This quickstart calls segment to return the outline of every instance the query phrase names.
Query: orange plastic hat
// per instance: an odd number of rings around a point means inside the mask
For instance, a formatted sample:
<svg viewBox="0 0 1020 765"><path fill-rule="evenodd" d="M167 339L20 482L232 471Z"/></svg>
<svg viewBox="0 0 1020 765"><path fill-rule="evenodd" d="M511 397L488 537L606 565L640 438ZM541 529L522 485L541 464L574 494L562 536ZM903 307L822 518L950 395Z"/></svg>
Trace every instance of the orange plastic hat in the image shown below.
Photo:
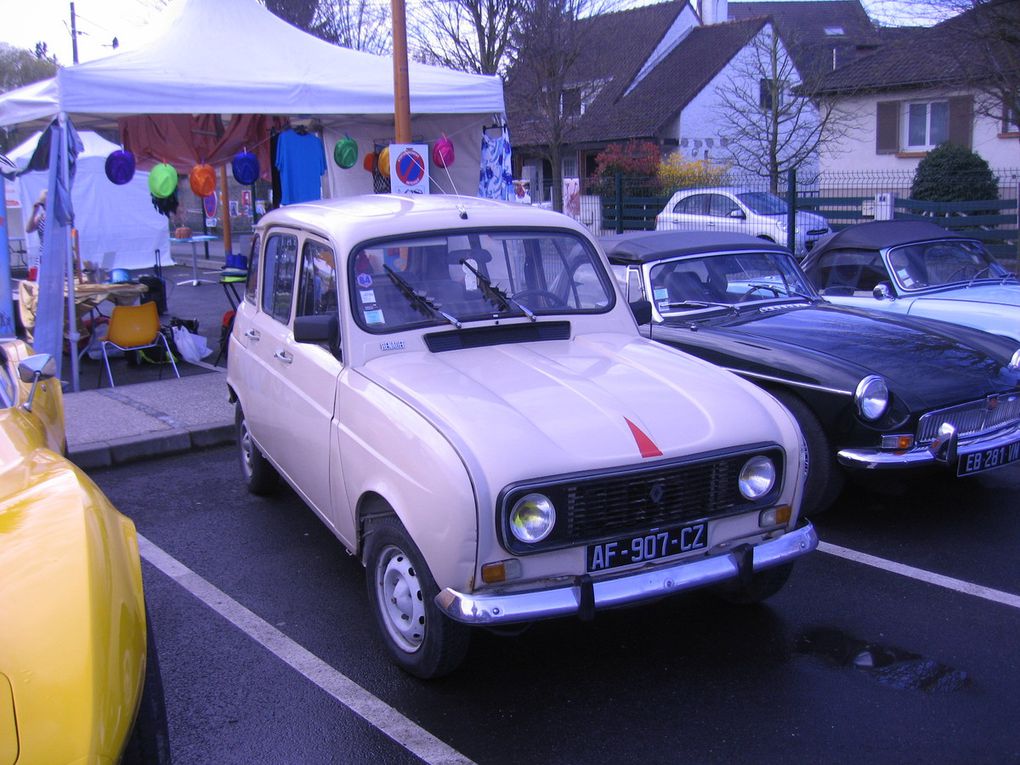
<svg viewBox="0 0 1020 765"><path fill-rule="evenodd" d="M196 195L203 198L209 196L214 193L216 186L216 176L214 168L207 164L198 164L192 170L189 176L189 180L191 189Z"/></svg>

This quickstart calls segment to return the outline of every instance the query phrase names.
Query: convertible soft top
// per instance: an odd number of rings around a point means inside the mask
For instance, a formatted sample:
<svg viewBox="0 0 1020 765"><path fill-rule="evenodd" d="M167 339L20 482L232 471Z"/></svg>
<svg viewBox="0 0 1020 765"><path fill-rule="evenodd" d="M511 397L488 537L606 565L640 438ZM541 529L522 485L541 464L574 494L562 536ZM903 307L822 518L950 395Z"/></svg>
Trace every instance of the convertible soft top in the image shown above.
<svg viewBox="0 0 1020 765"><path fill-rule="evenodd" d="M858 249L875 250L912 242L936 239L965 239L972 238L950 231L935 224L921 221L878 221L852 225L834 233L818 241L809 256L809 260L814 261L820 253L830 249Z"/></svg>
<svg viewBox="0 0 1020 765"><path fill-rule="evenodd" d="M702 254L721 251L767 251L789 253L788 249L780 245L748 235L722 232L651 231L629 233L610 238L600 239L601 243L611 261L616 264L635 263L644 263L677 256Z"/></svg>

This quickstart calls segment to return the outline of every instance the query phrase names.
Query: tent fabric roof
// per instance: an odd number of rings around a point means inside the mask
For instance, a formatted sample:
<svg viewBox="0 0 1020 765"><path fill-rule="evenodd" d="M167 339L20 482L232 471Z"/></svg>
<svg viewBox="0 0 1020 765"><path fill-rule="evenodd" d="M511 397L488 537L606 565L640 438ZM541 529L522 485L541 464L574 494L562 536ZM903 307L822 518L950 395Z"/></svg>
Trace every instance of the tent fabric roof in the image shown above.
<svg viewBox="0 0 1020 765"><path fill-rule="evenodd" d="M285 23L255 0L181 0L165 13L165 26L145 48L121 51L109 57L60 69L55 78L0 95L0 125L10 125L53 116L60 111L72 114L255 114L391 114L394 108L393 59L334 46ZM503 113L503 86L499 77L470 74L409 62L410 107L412 113Z"/></svg>

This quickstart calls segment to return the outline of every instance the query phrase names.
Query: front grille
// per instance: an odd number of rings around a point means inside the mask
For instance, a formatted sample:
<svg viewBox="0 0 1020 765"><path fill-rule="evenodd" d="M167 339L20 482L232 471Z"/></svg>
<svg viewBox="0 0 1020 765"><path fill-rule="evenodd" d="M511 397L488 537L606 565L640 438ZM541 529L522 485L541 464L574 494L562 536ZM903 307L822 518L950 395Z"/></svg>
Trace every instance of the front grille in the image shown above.
<svg viewBox="0 0 1020 765"><path fill-rule="evenodd" d="M504 491L501 506L501 534L507 549L521 554L586 543L642 531L743 512L773 502L781 487L783 468L782 452L775 445L758 450L648 468L611 473L588 474L514 486ZM557 522L553 533L540 543L531 545L522 544L508 532L508 515L515 502L524 495L533 492L543 493L553 501L557 511ZM768 496L755 502L745 499L740 493L737 481L742 466L752 454L765 454L773 460L777 474L777 486Z"/></svg>
<svg viewBox="0 0 1020 765"><path fill-rule="evenodd" d="M984 399L927 413L919 419L916 440L918 444L927 444L934 441L942 424L946 422L955 428L960 438L975 437L1020 422L1020 393L1012 393L990 396Z"/></svg>
<svg viewBox="0 0 1020 765"><path fill-rule="evenodd" d="M812 236L821 236L827 234L829 230L825 228L821 228L819 229L811 229L807 231L807 235Z"/></svg>

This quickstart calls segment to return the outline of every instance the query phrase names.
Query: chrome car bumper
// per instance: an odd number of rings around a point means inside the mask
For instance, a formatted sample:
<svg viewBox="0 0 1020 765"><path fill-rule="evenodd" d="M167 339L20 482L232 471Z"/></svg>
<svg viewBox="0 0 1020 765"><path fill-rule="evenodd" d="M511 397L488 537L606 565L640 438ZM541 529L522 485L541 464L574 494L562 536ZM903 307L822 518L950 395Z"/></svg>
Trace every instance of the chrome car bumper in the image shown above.
<svg viewBox="0 0 1020 765"><path fill-rule="evenodd" d="M907 451L884 451L877 448L857 449L842 449L837 454L838 463L849 468L870 469L898 469L919 467L927 465L955 465L968 455L1010 445L1020 440L1020 423L991 434L963 440L957 439L954 432L941 433L938 440L929 446L917 447Z"/></svg>
<svg viewBox="0 0 1020 765"><path fill-rule="evenodd" d="M575 584L549 589L507 594L464 594L448 588L437 594L436 603L447 616L456 621L477 626L496 626L585 613L594 609L624 605L657 598L733 579L740 575L743 555L737 550L711 557L646 569L616 577L594 580L587 576L579 577ZM818 544L818 537L812 525L806 521L802 526L778 538L754 546L746 557L754 571L787 563L815 549Z"/></svg>

